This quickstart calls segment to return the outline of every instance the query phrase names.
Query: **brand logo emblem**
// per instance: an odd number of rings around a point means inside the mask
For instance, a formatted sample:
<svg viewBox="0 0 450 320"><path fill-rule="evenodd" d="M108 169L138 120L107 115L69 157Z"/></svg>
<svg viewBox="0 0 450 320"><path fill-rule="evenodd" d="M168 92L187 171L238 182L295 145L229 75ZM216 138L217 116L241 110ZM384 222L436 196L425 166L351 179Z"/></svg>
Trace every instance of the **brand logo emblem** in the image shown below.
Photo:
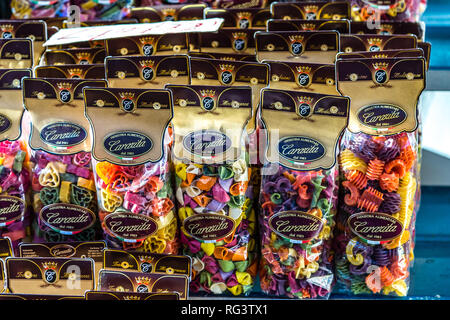
<svg viewBox="0 0 450 320"><path fill-rule="evenodd" d="M309 116L311 112L311 106L309 104L305 103L301 103L299 106L298 112L300 116L305 117Z"/></svg>
<svg viewBox="0 0 450 320"><path fill-rule="evenodd" d="M7 39L11 39L13 37L11 32L3 32L2 34L2 38Z"/></svg>
<svg viewBox="0 0 450 320"><path fill-rule="evenodd" d="M0 133L2 133L8 130L11 126L11 121L5 116L1 114L0 115Z"/></svg>
<svg viewBox="0 0 450 320"><path fill-rule="evenodd" d="M89 61L87 59L83 59L79 61L80 66L81 65L85 65L89 64Z"/></svg>
<svg viewBox="0 0 450 320"><path fill-rule="evenodd" d="M317 237L321 231L323 226L323 223L321 219L310 214L298 211L284 211L274 214L268 221L270 229L280 236L294 243L302 243L307 242Z"/></svg>
<svg viewBox="0 0 450 320"><path fill-rule="evenodd" d="M154 234L158 229L158 225L156 221L150 217L145 215L123 212L122 212L108 214L104 219L104 224L109 233L118 238L119 240L133 242L143 240Z"/></svg>
<svg viewBox="0 0 450 320"><path fill-rule="evenodd" d="M69 90L65 89L64 89L59 92L60 100L65 103L69 102L71 99L71 94Z"/></svg>
<svg viewBox="0 0 450 320"><path fill-rule="evenodd" d="M226 85L231 83L233 79L233 74L229 71L225 71L221 73L221 80L223 84L227 84Z"/></svg>
<svg viewBox="0 0 450 320"><path fill-rule="evenodd" d="M386 82L388 78L387 72L384 70L377 70L374 75L375 76L375 80L377 83L382 84Z"/></svg>
<svg viewBox="0 0 450 320"><path fill-rule="evenodd" d="M143 262L142 264L141 262L140 268L141 272L146 273L151 273L152 271L152 264L148 262Z"/></svg>
<svg viewBox="0 0 450 320"><path fill-rule="evenodd" d="M306 20L316 20L316 16L317 16L315 12L308 12L306 15Z"/></svg>
<svg viewBox="0 0 450 320"><path fill-rule="evenodd" d="M135 105L132 99L130 99L126 98L128 99L123 99L122 103L122 107L124 111L130 112L131 111L134 109Z"/></svg>
<svg viewBox="0 0 450 320"><path fill-rule="evenodd" d="M73 123L65 122L57 122L46 126L41 130L40 135L41 139L47 144L53 146L63 147L67 147L77 145L84 141L87 137L87 133L85 129L77 124Z"/></svg>
<svg viewBox="0 0 450 320"><path fill-rule="evenodd" d="M248 29L249 27L250 22L249 21L248 19L242 19L240 20L239 21L239 28L242 29Z"/></svg>
<svg viewBox="0 0 450 320"><path fill-rule="evenodd" d="M314 139L308 137L298 136L283 137L278 143L278 152L281 157L289 161L303 163L307 162L307 163L319 160L325 155L325 147L318 141Z"/></svg>
<svg viewBox="0 0 450 320"><path fill-rule="evenodd" d="M57 274L55 270L51 269L47 269L44 273L45 280L46 282L51 284L55 282L57 279Z"/></svg>
<svg viewBox="0 0 450 320"><path fill-rule="evenodd" d="M153 143L151 139L147 136L141 133L136 132L132 131L124 131L120 132L113 133L107 136L104 141L104 147L107 152L117 157L131 158L135 158L143 155L150 151L153 147Z"/></svg>
<svg viewBox="0 0 450 320"><path fill-rule="evenodd" d="M389 241L400 236L403 231L403 226L401 222L389 215L384 213L373 213L362 212L352 215L348 220L348 225L352 232L359 237L364 240L371 242L381 243Z"/></svg>
<svg viewBox="0 0 450 320"><path fill-rule="evenodd" d="M372 52L376 52L380 51L380 47L377 45L372 45L371 47L370 45L369 51Z"/></svg>
<svg viewBox="0 0 450 320"><path fill-rule="evenodd" d="M200 130L188 134L183 140L183 145L186 150L191 153L196 155L205 156L213 156L221 154L226 152L231 146L231 140L228 136L223 133L217 131L209 130Z"/></svg>
<svg viewBox="0 0 450 320"><path fill-rule="evenodd" d="M205 110L210 111L214 109L215 105L215 100L211 97L206 97L202 99L202 105Z"/></svg>
<svg viewBox="0 0 450 320"><path fill-rule="evenodd" d="M298 81L299 85L305 87L310 84L311 79L309 75L305 73L300 73L298 76Z"/></svg>
<svg viewBox="0 0 450 320"><path fill-rule="evenodd" d="M246 45L246 41L243 39L236 39L235 41L234 39L233 45L236 51L243 51L245 49Z"/></svg>
<svg viewBox="0 0 450 320"><path fill-rule="evenodd" d="M184 229L191 237L200 241L207 241L212 242L219 241L225 238L233 232L235 228L235 221L231 218L227 216L216 214L197 214L187 218L183 221L183 225Z"/></svg>
<svg viewBox="0 0 450 320"><path fill-rule="evenodd" d="M153 55L154 51L154 48L152 44L145 44L142 49L145 56L149 56Z"/></svg>
<svg viewBox="0 0 450 320"><path fill-rule="evenodd" d="M150 292L149 291L149 290L147 286L143 284L139 285L138 285L136 289L137 289L137 292L144 293Z"/></svg>
<svg viewBox="0 0 450 320"><path fill-rule="evenodd" d="M53 204L45 206L39 213L39 217L42 222L56 232L66 235L74 235L92 227L96 220L96 215L90 210L84 207L71 204L60 203L58 204Z"/></svg>
<svg viewBox="0 0 450 320"><path fill-rule="evenodd" d="M391 127L399 125L404 122L407 118L407 113L403 109L398 106L389 104L378 104L376 105L371 105L363 107L357 112L357 117L362 124L369 127L376 128L382 128Z"/></svg>
<svg viewBox="0 0 450 320"><path fill-rule="evenodd" d="M303 51L303 44L299 42L295 42L291 44L291 50L294 55L298 55L302 53Z"/></svg>
<svg viewBox="0 0 450 320"><path fill-rule="evenodd" d="M25 211L25 204L23 200L17 197L11 196L0 196L0 227L6 226L22 218Z"/></svg>
<svg viewBox="0 0 450 320"><path fill-rule="evenodd" d="M76 253L76 249L72 246L67 244L60 244L62 245L57 245L51 248L50 250L50 254L54 257L71 257Z"/></svg>
<svg viewBox="0 0 450 320"><path fill-rule="evenodd" d="M148 81L153 79L154 75L154 70L150 67L145 67L145 69L144 67L142 71L143 77L144 79Z"/></svg>

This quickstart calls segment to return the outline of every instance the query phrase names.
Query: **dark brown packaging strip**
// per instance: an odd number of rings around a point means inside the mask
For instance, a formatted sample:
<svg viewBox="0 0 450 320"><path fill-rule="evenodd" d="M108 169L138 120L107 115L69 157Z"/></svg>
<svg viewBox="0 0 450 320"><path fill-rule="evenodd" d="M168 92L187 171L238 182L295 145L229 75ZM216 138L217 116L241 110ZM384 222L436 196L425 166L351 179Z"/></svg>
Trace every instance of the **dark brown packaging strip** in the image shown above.
<svg viewBox="0 0 450 320"><path fill-rule="evenodd" d="M105 68L104 64L80 64L75 65L69 65L47 66L40 66L35 69L35 76L41 78L51 78L74 79L105 79Z"/></svg>
<svg viewBox="0 0 450 320"><path fill-rule="evenodd" d="M54 50L48 50L44 52L44 56L43 60L46 65L53 65L60 64L58 65L75 64L100 64L104 63L106 52L104 48L85 48L81 49L76 49Z"/></svg>
<svg viewBox="0 0 450 320"><path fill-rule="evenodd" d="M132 301L155 300L179 300L180 296L178 293L174 292L147 293L133 292L121 292L115 291L117 292L105 291L87 291L85 294L85 300L121 300Z"/></svg>
<svg viewBox="0 0 450 320"><path fill-rule="evenodd" d="M140 22L145 23L157 22L166 21L171 21L192 20L203 19L203 11L205 7L206 9L206 4L183 4L181 5L159 5L152 7L139 7L131 8L130 15L131 17L136 19Z"/></svg>
<svg viewBox="0 0 450 320"><path fill-rule="evenodd" d="M335 20L342 19L347 19L351 18L350 5L347 1L338 1L334 2L320 1L313 1L309 2L285 3L282 2L272 3L271 7L272 17L276 19L306 19L310 20L323 19L331 19Z"/></svg>
<svg viewBox="0 0 450 320"><path fill-rule="evenodd" d="M194 52L190 52L189 55L191 57L205 58L212 59L223 60L236 61L240 61L257 62L256 57L254 54L247 54L225 53L214 53Z"/></svg>
<svg viewBox="0 0 450 320"><path fill-rule="evenodd" d="M21 79L25 77L31 77L32 73L31 69L0 69L0 90L21 90Z"/></svg>
<svg viewBox="0 0 450 320"><path fill-rule="evenodd" d="M247 8L245 9L206 9L204 15L205 19L212 18L223 18L224 22L221 28L228 28L251 29L255 28L258 29L265 29L267 21L271 18L270 8L260 9L262 8Z"/></svg>
<svg viewBox="0 0 450 320"><path fill-rule="evenodd" d="M372 51L394 50L403 49L417 48L417 37L413 35L368 35L350 34L348 35L340 35L340 47L339 51L349 53L349 52Z"/></svg>
<svg viewBox="0 0 450 320"><path fill-rule="evenodd" d="M290 20L276 19L270 19L267 23L267 31L306 31L329 30L334 30L340 33L345 34L350 32L350 21L345 19L341 20L314 20L294 19Z"/></svg>
<svg viewBox="0 0 450 320"><path fill-rule="evenodd" d="M366 21L360 22L352 21L350 27L351 33L356 34L376 34L385 35L402 34L407 35L412 34L416 35L419 40L424 40L424 27L423 23L419 22L406 22L394 21L396 22L388 21L380 21L375 24L371 24Z"/></svg>

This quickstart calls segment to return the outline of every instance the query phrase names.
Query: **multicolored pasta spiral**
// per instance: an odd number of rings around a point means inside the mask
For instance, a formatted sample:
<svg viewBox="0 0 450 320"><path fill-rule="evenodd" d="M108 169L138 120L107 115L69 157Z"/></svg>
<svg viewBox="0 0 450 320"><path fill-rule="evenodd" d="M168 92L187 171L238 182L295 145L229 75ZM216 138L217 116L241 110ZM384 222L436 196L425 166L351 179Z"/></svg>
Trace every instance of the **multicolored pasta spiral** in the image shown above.
<svg viewBox="0 0 450 320"><path fill-rule="evenodd" d="M355 134L346 131L342 140L341 148L342 152L339 157L341 182L337 234L335 239L336 255L336 274L339 290L356 294L381 294L406 295L409 281L408 276L408 270L412 256L414 227L418 185L417 170L417 148L416 137L414 133L401 133L387 137L379 136L371 136L363 133ZM381 241L369 241L354 233L347 222L350 217L358 214L387 215L396 219L402 228L393 238Z"/></svg>

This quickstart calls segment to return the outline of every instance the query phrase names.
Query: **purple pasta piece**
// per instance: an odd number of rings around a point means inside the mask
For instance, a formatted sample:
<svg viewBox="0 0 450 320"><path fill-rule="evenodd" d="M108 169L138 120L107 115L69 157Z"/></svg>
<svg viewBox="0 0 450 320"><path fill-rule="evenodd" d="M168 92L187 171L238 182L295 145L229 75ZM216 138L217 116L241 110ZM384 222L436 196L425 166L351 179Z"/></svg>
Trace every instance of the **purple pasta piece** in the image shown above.
<svg viewBox="0 0 450 320"><path fill-rule="evenodd" d="M384 199L379 209L380 211L385 213L392 214L396 213L400 210L401 198L399 194L394 192L389 192L391 193L385 193L383 199L384 197Z"/></svg>
<svg viewBox="0 0 450 320"><path fill-rule="evenodd" d="M271 194L275 192L276 192L276 183L274 182L266 182L263 187L263 191L267 194Z"/></svg>
<svg viewBox="0 0 450 320"><path fill-rule="evenodd" d="M291 188L291 184L289 180L289 179L282 177L283 178L279 178L277 182L276 180L276 187L281 194L288 192Z"/></svg>
<svg viewBox="0 0 450 320"><path fill-rule="evenodd" d="M367 162L372 159L376 158L376 152L378 148L378 144L374 141L372 139L370 136L362 135L358 135L354 140L350 141L349 148L353 153Z"/></svg>
<svg viewBox="0 0 450 320"><path fill-rule="evenodd" d="M396 140L392 138L388 138L384 143L380 150L378 151L377 155L378 159L386 162L391 160L397 157L400 153L400 148Z"/></svg>
<svg viewBox="0 0 450 320"><path fill-rule="evenodd" d="M358 275L362 275L366 273L367 272L367 268L371 265L372 261L370 257L365 257L363 262L362 264L357 266L350 263L349 270L352 274Z"/></svg>
<svg viewBox="0 0 450 320"><path fill-rule="evenodd" d="M373 256L372 256L374 264L380 266L386 266L390 264L391 260L389 256L388 250L380 246L376 246L373 251Z"/></svg>

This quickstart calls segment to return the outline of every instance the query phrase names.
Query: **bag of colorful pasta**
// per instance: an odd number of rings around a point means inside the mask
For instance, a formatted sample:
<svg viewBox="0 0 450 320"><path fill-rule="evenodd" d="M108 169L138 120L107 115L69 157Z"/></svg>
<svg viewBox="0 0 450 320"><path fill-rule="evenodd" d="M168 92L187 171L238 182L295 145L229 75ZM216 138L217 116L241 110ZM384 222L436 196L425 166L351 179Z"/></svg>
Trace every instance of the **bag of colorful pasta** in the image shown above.
<svg viewBox="0 0 450 320"><path fill-rule="evenodd" d="M23 82L24 108L29 112L31 120L31 129L29 145L32 165L32 176L31 181L33 210L36 216L33 227L35 242L91 241L97 239L99 235L98 229L96 191L92 171L91 162L89 124L84 115L83 88L88 86L105 87L107 83L103 80L95 80L40 78L25 78Z"/></svg>
<svg viewBox="0 0 450 320"><path fill-rule="evenodd" d="M177 221L173 203L169 157L170 153L168 127L173 111L170 91L162 89L85 88L86 115L90 122L93 142L92 149L94 174L98 197L99 217L104 233L104 238L109 248L157 253L172 254L178 253Z"/></svg>
<svg viewBox="0 0 450 320"><path fill-rule="evenodd" d="M173 148L176 188L175 194L181 227L180 237L184 254L192 257L193 261L192 267L193 271L190 292L200 294L248 295L253 287L258 263L255 250L255 217L251 199L253 193L250 181L251 172L247 145L246 126L252 115L252 95L251 88L247 86L211 86L193 85L187 86L169 85L165 87L172 91L174 104L174 144Z"/></svg>
<svg viewBox="0 0 450 320"><path fill-rule="evenodd" d="M328 298L334 284L332 240L337 208L338 183L337 148L338 142L348 122L349 98L340 96L273 89L263 89L261 96L262 106L261 115L267 131L267 143L264 166L262 170L260 201L261 213L259 219L261 238L261 252L260 281L262 292L272 296L284 296L301 299Z"/></svg>
<svg viewBox="0 0 450 320"><path fill-rule="evenodd" d="M31 217L28 205L28 194L30 183L30 167L26 141L27 136L23 133L21 124L24 111L23 109L21 79L25 77L30 77L32 72L30 69L0 69L0 102L1 106L0 117L0 237L8 237L11 241L13 249L17 252L19 243L30 236L29 228Z"/></svg>
<svg viewBox="0 0 450 320"><path fill-rule="evenodd" d="M419 97L425 86L425 59L406 58L338 60L337 65L337 79L338 91L352 99L349 124L341 142L340 165L340 190L336 245L337 254L336 271L340 290L355 294L374 294L406 296L409 288L409 271L413 255L416 209L419 186L417 159L418 152L417 133L418 120L417 105Z"/></svg>

